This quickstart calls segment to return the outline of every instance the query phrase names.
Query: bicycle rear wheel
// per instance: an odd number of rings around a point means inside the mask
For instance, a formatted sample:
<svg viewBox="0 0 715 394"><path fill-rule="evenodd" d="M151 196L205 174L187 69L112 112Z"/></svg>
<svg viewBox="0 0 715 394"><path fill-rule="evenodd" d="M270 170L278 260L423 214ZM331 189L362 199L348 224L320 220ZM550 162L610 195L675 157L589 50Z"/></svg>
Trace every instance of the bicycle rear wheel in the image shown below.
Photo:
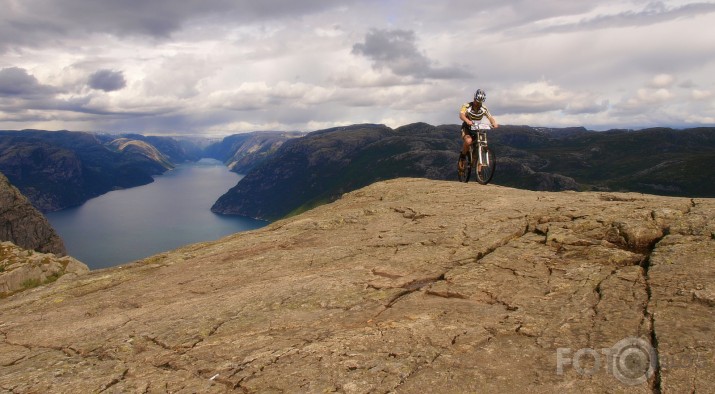
<svg viewBox="0 0 715 394"><path fill-rule="evenodd" d="M477 168L476 175L478 183L485 185L490 182L494 174L496 167L496 160L494 152L489 148L485 146L483 151L484 159L484 164L480 169L478 165Z"/></svg>

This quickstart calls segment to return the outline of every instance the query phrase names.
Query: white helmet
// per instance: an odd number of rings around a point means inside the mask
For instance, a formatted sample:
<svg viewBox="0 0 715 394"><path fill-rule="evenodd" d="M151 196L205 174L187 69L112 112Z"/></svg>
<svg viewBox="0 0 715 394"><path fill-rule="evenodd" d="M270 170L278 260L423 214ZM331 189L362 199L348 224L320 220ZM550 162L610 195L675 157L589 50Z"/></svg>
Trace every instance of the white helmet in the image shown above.
<svg viewBox="0 0 715 394"><path fill-rule="evenodd" d="M486 93L481 89L479 89L475 92L474 99L475 100L479 102L484 102L486 99Z"/></svg>

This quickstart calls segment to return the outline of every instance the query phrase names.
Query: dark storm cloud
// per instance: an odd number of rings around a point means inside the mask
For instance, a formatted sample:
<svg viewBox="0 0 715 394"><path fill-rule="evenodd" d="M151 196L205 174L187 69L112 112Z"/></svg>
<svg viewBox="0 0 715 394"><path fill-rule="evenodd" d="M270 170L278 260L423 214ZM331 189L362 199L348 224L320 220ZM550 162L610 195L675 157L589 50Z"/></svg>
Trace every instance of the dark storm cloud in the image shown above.
<svg viewBox="0 0 715 394"><path fill-rule="evenodd" d="M105 70L100 70L90 75L88 83L91 88L107 92L119 90L123 89L126 85L126 81L122 72L121 71Z"/></svg>
<svg viewBox="0 0 715 394"><path fill-rule="evenodd" d="M16 67L0 69L0 96L6 97L27 98L37 97L56 93L56 89L50 86L40 84L34 76L28 73L25 69Z"/></svg>
<svg viewBox="0 0 715 394"><path fill-rule="evenodd" d="M393 70L396 74L405 75L420 73L429 68L430 63L428 59L419 52L415 44L415 35L413 31L397 30L372 30L366 34L364 43L358 43L353 46L353 53L357 54L361 54L371 59L377 68L387 67Z"/></svg>
<svg viewBox="0 0 715 394"><path fill-rule="evenodd" d="M397 75L404 76L410 76L418 78L453 79L465 77L469 74L462 70L454 68L441 68L432 66L434 62L421 53L417 47L415 32L406 30L390 30L372 29L366 34L364 42L355 44L352 50L353 54L362 55L373 61L373 66L377 69L387 68Z"/></svg>
<svg viewBox="0 0 715 394"><path fill-rule="evenodd" d="M126 36L147 36L161 39L166 38L191 21L212 20L216 22L231 23L259 22L263 20L272 20L288 16L295 17L338 6L344 6L352 2L338 2L330 0L307 0L299 1L277 0L192 0L186 1L164 0L126 0L122 1L108 0L28 0L18 1L0 0L0 6L3 10L3 14L0 18L0 53L10 48L27 46L41 47L73 37L82 38L84 34L105 33L121 37Z"/></svg>

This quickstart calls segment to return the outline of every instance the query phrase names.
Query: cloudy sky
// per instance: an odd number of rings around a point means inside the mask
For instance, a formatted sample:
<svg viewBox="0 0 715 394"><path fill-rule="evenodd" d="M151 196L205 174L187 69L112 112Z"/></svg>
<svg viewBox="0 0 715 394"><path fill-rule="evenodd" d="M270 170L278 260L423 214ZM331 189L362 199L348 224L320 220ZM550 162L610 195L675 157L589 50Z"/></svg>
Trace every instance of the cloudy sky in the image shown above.
<svg viewBox="0 0 715 394"><path fill-rule="evenodd" d="M392 127L420 121L432 124L459 123L458 111L478 87L487 90L487 106L500 123L551 127L584 126L597 131L615 127L641 128L652 126L688 127L715 124L715 2L678 1L506 0L445 0L441 1L403 0L260 0L0 0L0 129L38 128L96 131L218 135L255 130L311 130L356 123L382 123Z"/></svg>

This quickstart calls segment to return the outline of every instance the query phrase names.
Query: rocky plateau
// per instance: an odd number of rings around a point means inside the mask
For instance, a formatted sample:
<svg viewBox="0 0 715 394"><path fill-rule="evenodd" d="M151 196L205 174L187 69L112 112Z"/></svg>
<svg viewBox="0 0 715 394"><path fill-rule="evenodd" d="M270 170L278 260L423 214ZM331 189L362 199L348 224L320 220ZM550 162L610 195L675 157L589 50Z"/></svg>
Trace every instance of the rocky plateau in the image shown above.
<svg viewBox="0 0 715 394"><path fill-rule="evenodd" d="M534 192L503 187L409 178L380 182L346 194L338 200L257 230L167 252L121 267L95 271L0 299L0 390L12 393L49 392L290 392L300 393L622 392L647 393L715 392L715 351L715 199L663 197L631 193L589 192Z"/></svg>

